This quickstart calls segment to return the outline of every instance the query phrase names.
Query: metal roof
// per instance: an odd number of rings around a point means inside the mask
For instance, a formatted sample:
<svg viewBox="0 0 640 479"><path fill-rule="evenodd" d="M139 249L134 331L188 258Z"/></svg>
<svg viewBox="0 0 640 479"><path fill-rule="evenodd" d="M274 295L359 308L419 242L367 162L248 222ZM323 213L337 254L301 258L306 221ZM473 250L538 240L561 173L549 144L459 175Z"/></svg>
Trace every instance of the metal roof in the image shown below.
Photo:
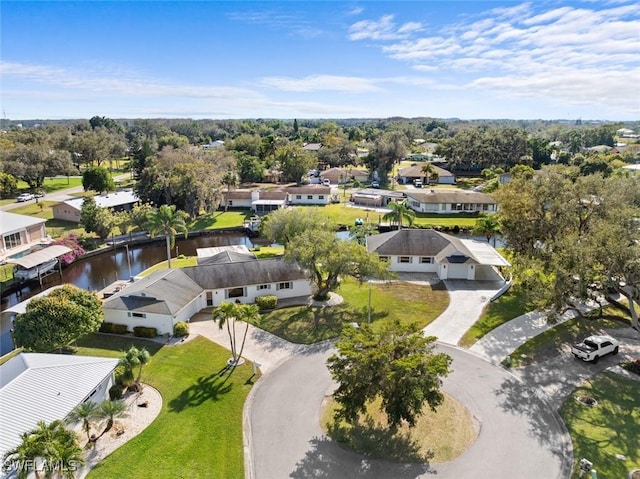
<svg viewBox="0 0 640 479"><path fill-rule="evenodd" d="M459 204L469 203L494 204L497 202L490 196L483 193L472 191L456 189L446 189L442 188L430 189L427 188L423 190L408 190L405 192L408 197L421 203L431 204L438 203L445 203Z"/></svg>
<svg viewBox="0 0 640 479"><path fill-rule="evenodd" d="M56 289L64 286L64 284L60 284L49 288L41 292L34 295L29 298L6 309L2 310L3 315L7 314L14 315L21 314L25 314L27 306L33 299L38 298L45 296L49 294Z"/></svg>
<svg viewBox="0 0 640 479"><path fill-rule="evenodd" d="M64 419L71 411L76 406L89 396L102 381L112 373L118 363L118 359L52 354L22 353L0 366L0 433L0 455L20 444L20 434L35 428L39 419L48 422L58 419Z"/></svg>
<svg viewBox="0 0 640 479"><path fill-rule="evenodd" d="M8 258L7 262L19 265L26 269L30 269L42 264L46 263L52 260L69 253L73 250L63 245L53 245L43 249L18 258Z"/></svg>
<svg viewBox="0 0 640 479"><path fill-rule="evenodd" d="M99 208L110 208L138 202L140 200L134 191L121 191L117 192L93 196L96 204ZM81 210L85 197L79 197L63 201L63 203L79 211Z"/></svg>
<svg viewBox="0 0 640 479"><path fill-rule="evenodd" d="M0 234L5 235L28 228L35 225L41 224L46 222L46 219L36 218L29 216L0 211Z"/></svg>

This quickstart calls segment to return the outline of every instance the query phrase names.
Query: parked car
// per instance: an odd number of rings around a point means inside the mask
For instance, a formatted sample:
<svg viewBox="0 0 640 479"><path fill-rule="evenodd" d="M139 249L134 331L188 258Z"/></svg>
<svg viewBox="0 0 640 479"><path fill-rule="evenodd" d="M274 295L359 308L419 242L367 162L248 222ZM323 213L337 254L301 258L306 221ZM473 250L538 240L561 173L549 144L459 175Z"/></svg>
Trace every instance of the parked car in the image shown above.
<svg viewBox="0 0 640 479"><path fill-rule="evenodd" d="M323 179L322 181L322 185L325 186L331 186L331 181L328 179Z"/></svg>
<svg viewBox="0 0 640 479"><path fill-rule="evenodd" d="M33 199L36 197L31 193L21 193L17 198L17 202L25 202Z"/></svg>
<svg viewBox="0 0 640 479"><path fill-rule="evenodd" d="M594 335L588 337L581 342L572 347L572 354L577 358L594 363L597 363L599 358L609 354L617 354L619 350L619 341L609 336Z"/></svg>
<svg viewBox="0 0 640 479"><path fill-rule="evenodd" d="M379 182L377 181L372 181L371 183L371 187L374 188L379 188L380 186Z"/></svg>

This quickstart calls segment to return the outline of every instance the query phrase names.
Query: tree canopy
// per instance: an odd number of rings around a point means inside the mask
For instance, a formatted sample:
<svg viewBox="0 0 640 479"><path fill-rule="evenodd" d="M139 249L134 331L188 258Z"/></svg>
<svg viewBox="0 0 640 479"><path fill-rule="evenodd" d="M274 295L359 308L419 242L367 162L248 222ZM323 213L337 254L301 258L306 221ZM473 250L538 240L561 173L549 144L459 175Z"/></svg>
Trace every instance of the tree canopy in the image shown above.
<svg viewBox="0 0 640 479"><path fill-rule="evenodd" d="M54 290L45 296L32 299L27 306L25 313L17 315L14 327L14 336L17 346L36 352L50 352L68 345L90 333L97 331L102 323L103 317L102 305L96 294L71 285L65 285Z"/></svg>
<svg viewBox="0 0 640 479"><path fill-rule="evenodd" d="M358 328L349 326L344 329L341 337L336 344L338 352L328 359L328 366L333 378L339 385L333 396L339 406L335 417L353 423L366 411L367 406L377 398L381 398L381 408L386 415L389 423L393 429L405 421L413 427L425 404L435 411L444 399L440 391L441 380L450 373L451 358L447 354L434 352L435 337L425 337L416 325L402 325L397 321L377 332L365 323Z"/></svg>

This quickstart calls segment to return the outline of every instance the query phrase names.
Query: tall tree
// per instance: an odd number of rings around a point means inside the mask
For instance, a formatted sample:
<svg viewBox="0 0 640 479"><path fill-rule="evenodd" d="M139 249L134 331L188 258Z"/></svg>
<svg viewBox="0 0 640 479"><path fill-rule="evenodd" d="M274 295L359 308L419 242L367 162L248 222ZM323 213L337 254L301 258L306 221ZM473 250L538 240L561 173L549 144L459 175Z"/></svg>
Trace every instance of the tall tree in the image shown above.
<svg viewBox="0 0 640 479"><path fill-rule="evenodd" d="M265 237L274 242L283 245L287 248L289 242L307 230L314 229L335 231L337 228L323 212L320 208L299 208L293 207L273 211L263 218L260 227L261 234Z"/></svg>
<svg viewBox="0 0 640 479"><path fill-rule="evenodd" d="M285 260L297 263L307 270L317 289L315 296L318 299L323 300L327 298L330 292L338 286L340 278L350 276L362 281L368 278L389 278L388 264L380 260L377 254L369 253L365 247L353 241L343 241L338 238L333 231L313 228L303 231L290 241L285 253Z"/></svg>
<svg viewBox="0 0 640 479"><path fill-rule="evenodd" d="M415 211L411 209L408 205L406 201L401 202L393 202L388 205L390 211L383 216L383 219L388 220L398 225L398 229L402 229L403 223L405 219L411 227L416 216Z"/></svg>
<svg viewBox="0 0 640 479"><path fill-rule="evenodd" d="M426 180L425 185L429 185L431 181L431 179L435 180L437 182L439 175L437 171L433 165L429 162L428 162L423 165L421 169L422 173L424 173L426 177Z"/></svg>
<svg viewBox="0 0 640 479"><path fill-rule="evenodd" d="M474 229L474 234L483 235L485 236L488 243L493 237L493 245L495 248L495 241L496 235L500 233L500 225L495 215L484 215L479 218L476 222Z"/></svg>
<svg viewBox="0 0 640 479"><path fill-rule="evenodd" d="M229 170L223 175L222 182L227 188L227 193L225 199L225 211L229 210L228 209L229 201L229 194L232 188L236 187L238 184L238 177L236 172Z"/></svg>
<svg viewBox="0 0 640 479"><path fill-rule="evenodd" d="M346 327L336 345L338 352L328 359L328 366L333 378L339 385L333 396L339 405L335 418L354 423L374 400L380 397L382 410L385 414L391 427L395 428L405 421L412 427L426 403L434 412L444 399L440 389L442 379L450 373L451 356L434 352L436 337L425 337L415 323L403 326L397 321L376 333L369 325L363 324L360 328Z"/></svg>
<svg viewBox="0 0 640 479"><path fill-rule="evenodd" d="M138 348L135 346L131 346L125 353L119 363L132 373L135 368L138 368L135 382L137 390L141 390L140 383L143 368L149 361L151 357L150 354L146 348Z"/></svg>
<svg viewBox="0 0 640 479"><path fill-rule="evenodd" d="M276 159L282 171L283 177L285 181L292 181L299 185L307 172L317 166L317 158L310 152L303 150L300 145L290 144L279 148L276 155Z"/></svg>
<svg viewBox="0 0 640 479"><path fill-rule="evenodd" d="M97 167L89 167L83 172L82 179L82 184L85 191L93 190L101 193L115 190L115 183L108 169L99 166Z"/></svg>
<svg viewBox="0 0 640 479"><path fill-rule="evenodd" d="M176 206L162 205L159 208L151 212L148 216L148 231L151 236L162 235L165 237L168 266L171 269L171 250L175 244L175 239L178 233L183 233L186 239L188 231L185 221L187 215L182 211L176 211Z"/></svg>
<svg viewBox="0 0 640 479"><path fill-rule="evenodd" d="M234 367L239 364L245 344L249 326L249 322L256 322L259 318L259 311L257 305L240 304L223 301L218 307L213 310L212 317L213 321L217 323L220 329L226 327L230 342L230 348L232 355L230 363ZM236 327L239 322L244 322L244 329L241 342L239 348L236 331Z"/></svg>
<svg viewBox="0 0 640 479"><path fill-rule="evenodd" d="M64 285L45 296L32 299L27 306L25 313L17 315L14 326L14 338L18 346L37 352L50 352L68 345L90 333L95 332L99 329L103 319L102 304L95 293L91 293L72 285Z"/></svg>

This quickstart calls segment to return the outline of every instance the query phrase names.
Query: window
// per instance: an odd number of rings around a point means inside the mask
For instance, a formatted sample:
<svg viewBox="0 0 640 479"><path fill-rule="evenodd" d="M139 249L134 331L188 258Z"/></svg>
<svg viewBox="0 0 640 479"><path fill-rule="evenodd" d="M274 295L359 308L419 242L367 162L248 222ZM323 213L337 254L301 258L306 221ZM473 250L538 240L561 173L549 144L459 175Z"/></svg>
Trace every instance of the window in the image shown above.
<svg viewBox="0 0 640 479"><path fill-rule="evenodd" d="M389 257L387 256L379 256L379 260L385 262L389 262Z"/></svg>
<svg viewBox="0 0 640 479"><path fill-rule="evenodd" d="M313 195L307 195L307 199L310 200L314 199L313 198Z"/></svg>
<svg viewBox="0 0 640 479"><path fill-rule="evenodd" d="M269 284L261 284L263 285L258 285L257 288L258 291L265 290L267 290L271 288L271 285Z"/></svg>
<svg viewBox="0 0 640 479"><path fill-rule="evenodd" d="M423 264L429 264L433 263L433 257L421 257L420 259L420 263Z"/></svg>
<svg viewBox="0 0 640 479"><path fill-rule="evenodd" d="M290 282L280 282L282 283L278 283L277 288L279 290L288 289L292 289L292 283Z"/></svg>
<svg viewBox="0 0 640 479"><path fill-rule="evenodd" d="M21 245L21 238L19 233L14 233L4 237L4 240L6 249L11 249L17 247Z"/></svg>
<svg viewBox="0 0 640 479"><path fill-rule="evenodd" d="M324 200L325 196L324 198L324 195L319 195L318 198L320 200Z"/></svg>
<svg viewBox="0 0 640 479"><path fill-rule="evenodd" d="M401 263L412 263L412 258L408 256L401 256L398 258L398 262Z"/></svg>
<svg viewBox="0 0 640 479"><path fill-rule="evenodd" d="M141 318L146 318L146 314L144 313L139 313L133 312L132 315L132 317Z"/></svg>
<svg viewBox="0 0 640 479"><path fill-rule="evenodd" d="M228 202L228 206L233 206L233 200L229 200Z"/></svg>
<svg viewBox="0 0 640 479"><path fill-rule="evenodd" d="M301 200L302 196L303 195L296 195L296 199Z"/></svg>
<svg viewBox="0 0 640 479"><path fill-rule="evenodd" d="M236 298L245 296L245 290L242 286L238 288L231 288L226 290L226 298Z"/></svg>
<svg viewBox="0 0 640 479"><path fill-rule="evenodd" d="M420 208L420 202L413 200L410 203L410 205L416 208Z"/></svg>

